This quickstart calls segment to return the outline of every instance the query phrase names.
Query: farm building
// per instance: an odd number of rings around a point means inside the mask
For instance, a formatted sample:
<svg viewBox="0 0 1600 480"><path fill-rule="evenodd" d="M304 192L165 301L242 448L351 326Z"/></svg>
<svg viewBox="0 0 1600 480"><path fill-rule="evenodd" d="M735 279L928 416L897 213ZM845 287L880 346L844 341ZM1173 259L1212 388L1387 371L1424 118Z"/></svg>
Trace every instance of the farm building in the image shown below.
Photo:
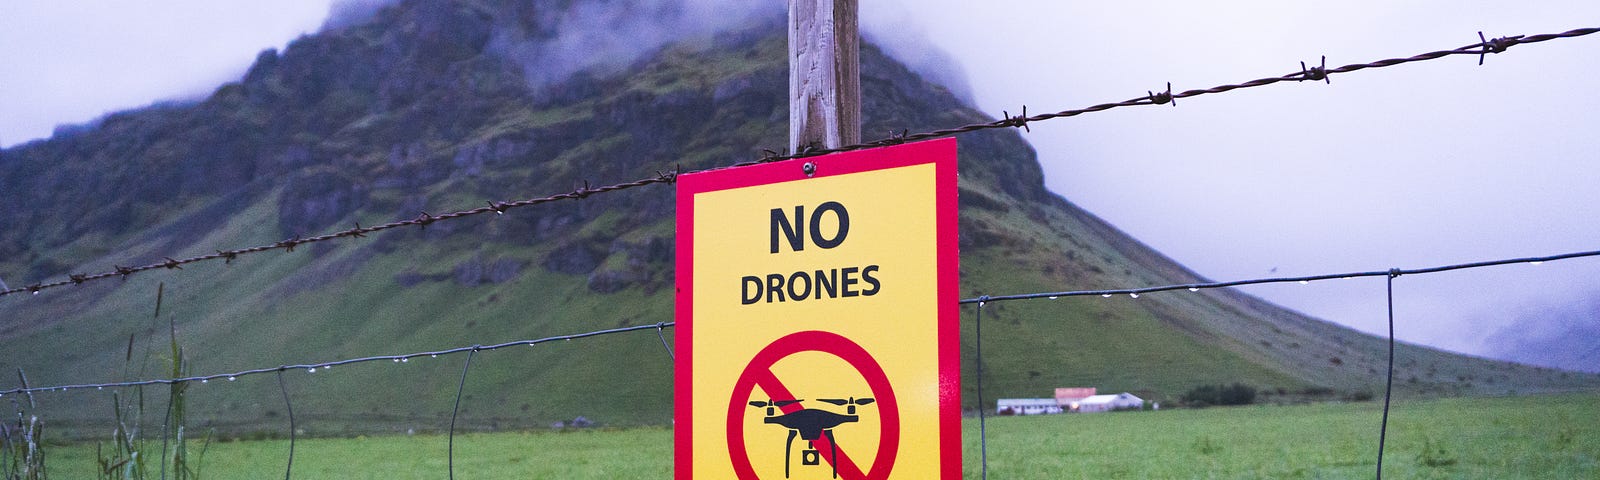
<svg viewBox="0 0 1600 480"><path fill-rule="evenodd" d="M1064 407L1081 400L1098 394L1096 387L1065 387L1055 389L1055 398L1058 404Z"/></svg>
<svg viewBox="0 0 1600 480"><path fill-rule="evenodd" d="M1068 405L1068 410L1081 413L1102 412L1124 409L1141 409L1144 403L1143 399L1126 392L1113 395L1094 395L1072 403Z"/></svg>
<svg viewBox="0 0 1600 480"><path fill-rule="evenodd" d="M1056 414L1063 413L1065 409L1052 398L1043 399L998 399L996 411L999 415L1027 415Z"/></svg>

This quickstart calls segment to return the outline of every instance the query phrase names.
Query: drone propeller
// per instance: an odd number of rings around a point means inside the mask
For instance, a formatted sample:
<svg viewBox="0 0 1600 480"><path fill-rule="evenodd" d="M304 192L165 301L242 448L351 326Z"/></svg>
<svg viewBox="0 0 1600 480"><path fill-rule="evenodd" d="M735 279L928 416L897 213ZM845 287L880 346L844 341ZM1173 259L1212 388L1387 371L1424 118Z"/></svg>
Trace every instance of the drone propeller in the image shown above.
<svg viewBox="0 0 1600 480"><path fill-rule="evenodd" d="M819 401L839 406L852 405L867 405L876 401L872 398L859 398L851 397L848 399L817 399Z"/></svg>
<svg viewBox="0 0 1600 480"><path fill-rule="evenodd" d="M803 401L803 399L781 400L769 400L767 401L751 401L747 403L751 406L757 408L774 407L781 407L801 402Z"/></svg>

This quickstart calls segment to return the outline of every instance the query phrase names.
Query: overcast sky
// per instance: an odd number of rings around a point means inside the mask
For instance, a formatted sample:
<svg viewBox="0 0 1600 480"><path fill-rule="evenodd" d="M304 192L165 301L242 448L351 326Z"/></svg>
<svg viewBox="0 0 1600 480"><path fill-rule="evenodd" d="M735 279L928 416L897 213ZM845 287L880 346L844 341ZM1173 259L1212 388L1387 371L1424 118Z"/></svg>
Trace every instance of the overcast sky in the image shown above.
<svg viewBox="0 0 1600 480"><path fill-rule="evenodd" d="M1025 136L1039 151L1051 189L1213 280L1405 268L1600 249L1600 94L1594 87L1600 68L1600 35L1516 47L1479 65L1469 56L1334 76L1331 83L1285 84L1181 100L1177 107L1136 107L1035 124ZM978 107L997 116L1004 110L1054 111L1129 99L1172 82L1176 91L1286 74L1327 54L1329 67L1474 44L1478 30L1493 36L1557 32L1600 24L1600 2L1286 2L861 0L864 29L895 41L903 54L919 41L948 53L965 73ZM183 0L157 2L10 0L0 3L0 146L48 136L53 125L87 121L104 113L166 99L199 97L242 74L257 52L318 28L328 12L328 0L286 2ZM1556 348L1600 366L1600 260L1572 260L1397 279L1397 329L1402 339L1463 352L1536 361L1538 353ZM1385 327L1382 279L1249 288L1249 292L1301 311L1378 334Z"/></svg>
<svg viewBox="0 0 1600 480"><path fill-rule="evenodd" d="M1285 84L1181 100L1177 107L1139 107L1035 124L1027 137L1039 151L1050 188L1210 278L1221 280L1406 268L1600 249L1600 93L1593 87L1600 70L1600 35L1514 47L1479 66L1474 55L1333 76L1332 83ZM891 4L924 6L904 11L932 42L963 62L980 109L1052 111L1132 98L1171 82L1177 91L1287 74L1326 55L1330 67L1452 48L1477 42L1480 30L1491 36L1558 32L1600 25L1600 2L1178 2L913 1L863 0L866 19L893 17ZM1600 258L1400 278L1395 284L1398 337L1458 351L1504 357L1520 346L1519 359L1536 360L1551 347L1586 356L1591 371L1600 367ZM1373 333L1385 331L1384 284L1382 278L1246 289L1275 302Z"/></svg>

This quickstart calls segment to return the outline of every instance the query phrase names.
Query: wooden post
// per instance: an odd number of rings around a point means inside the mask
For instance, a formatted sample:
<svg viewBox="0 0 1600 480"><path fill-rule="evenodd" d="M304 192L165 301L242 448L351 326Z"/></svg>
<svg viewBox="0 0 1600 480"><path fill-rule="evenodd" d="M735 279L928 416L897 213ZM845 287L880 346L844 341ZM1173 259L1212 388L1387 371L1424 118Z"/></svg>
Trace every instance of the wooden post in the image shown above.
<svg viewBox="0 0 1600 480"><path fill-rule="evenodd" d="M832 148L859 143L861 136L858 6L858 0L789 0L790 116L790 150L797 153L808 147Z"/></svg>

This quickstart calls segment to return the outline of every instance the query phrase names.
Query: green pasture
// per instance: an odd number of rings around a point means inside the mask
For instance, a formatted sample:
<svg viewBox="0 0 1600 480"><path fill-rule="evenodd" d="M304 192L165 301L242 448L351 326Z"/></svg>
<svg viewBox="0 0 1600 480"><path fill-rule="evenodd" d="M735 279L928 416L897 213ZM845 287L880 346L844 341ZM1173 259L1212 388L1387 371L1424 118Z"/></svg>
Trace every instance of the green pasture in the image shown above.
<svg viewBox="0 0 1600 480"><path fill-rule="evenodd" d="M1376 468L1381 401L1357 403L1243 407L1023 417L990 417L986 423L990 479L1039 478L1174 478L1265 479L1372 478ZM1600 478L1600 394L1400 401L1392 407L1384 465L1386 477L1414 479L1449 478ZM455 439L457 478L558 478L562 479L669 478L672 471L672 430L668 428L463 434ZM294 478L395 479L435 479L447 476L446 436L431 435L299 439L295 446ZM200 465L200 478L217 479L275 478L283 473L289 445L286 439L213 443ZM95 444L76 444L48 449L51 478L94 478ZM980 477L979 423L972 417L964 423L966 478Z"/></svg>

